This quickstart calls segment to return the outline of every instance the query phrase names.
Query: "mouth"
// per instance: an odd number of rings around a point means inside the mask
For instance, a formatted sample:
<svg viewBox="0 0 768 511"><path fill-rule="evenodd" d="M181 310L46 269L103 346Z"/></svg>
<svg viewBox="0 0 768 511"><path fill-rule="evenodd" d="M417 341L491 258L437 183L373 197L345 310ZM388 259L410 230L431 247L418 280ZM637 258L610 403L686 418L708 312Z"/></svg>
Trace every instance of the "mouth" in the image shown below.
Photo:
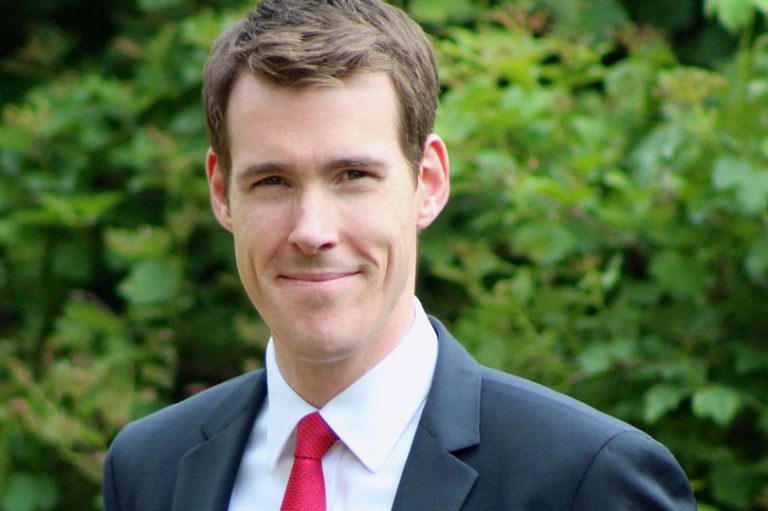
<svg viewBox="0 0 768 511"><path fill-rule="evenodd" d="M281 274L278 278L299 283L305 282L308 283L319 283L332 282L353 276L359 273L358 271L345 272L341 271L332 271L328 272L302 272Z"/></svg>
<svg viewBox="0 0 768 511"><path fill-rule="evenodd" d="M316 271L306 272L303 271L299 272L290 272L279 275L278 281L285 289L303 294L318 295L326 295L338 293L346 293L351 291L351 286L356 282L356 278L361 274L361 271Z"/></svg>

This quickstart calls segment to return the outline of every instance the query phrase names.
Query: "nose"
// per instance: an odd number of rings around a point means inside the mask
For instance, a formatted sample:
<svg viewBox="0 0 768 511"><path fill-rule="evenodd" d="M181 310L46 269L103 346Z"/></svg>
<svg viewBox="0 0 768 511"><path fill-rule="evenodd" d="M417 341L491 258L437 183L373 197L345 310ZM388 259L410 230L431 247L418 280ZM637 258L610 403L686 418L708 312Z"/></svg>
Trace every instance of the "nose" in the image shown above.
<svg viewBox="0 0 768 511"><path fill-rule="evenodd" d="M289 242L299 250L308 255L314 255L324 250L330 249L338 244L337 213L332 197L329 197L320 190L306 190L294 200L293 223L289 238Z"/></svg>

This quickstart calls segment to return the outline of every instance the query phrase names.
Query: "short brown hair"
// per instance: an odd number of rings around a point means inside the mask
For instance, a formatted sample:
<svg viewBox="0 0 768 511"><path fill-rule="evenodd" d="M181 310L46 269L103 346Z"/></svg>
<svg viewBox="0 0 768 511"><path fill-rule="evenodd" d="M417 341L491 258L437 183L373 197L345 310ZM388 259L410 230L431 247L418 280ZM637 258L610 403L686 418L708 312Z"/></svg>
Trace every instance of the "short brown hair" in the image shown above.
<svg viewBox="0 0 768 511"><path fill-rule="evenodd" d="M400 114L400 141L405 156L414 167L419 162L426 139L433 129L439 86L433 49L429 39L420 27L401 10L378 0L264 0L242 20L224 30L217 40L205 65L203 95L208 133L212 148L217 153L222 171L228 180L231 160L226 121L226 110L233 85L242 72L250 71L278 85L293 87L336 83L357 72L387 72L392 80L398 95Z"/></svg>

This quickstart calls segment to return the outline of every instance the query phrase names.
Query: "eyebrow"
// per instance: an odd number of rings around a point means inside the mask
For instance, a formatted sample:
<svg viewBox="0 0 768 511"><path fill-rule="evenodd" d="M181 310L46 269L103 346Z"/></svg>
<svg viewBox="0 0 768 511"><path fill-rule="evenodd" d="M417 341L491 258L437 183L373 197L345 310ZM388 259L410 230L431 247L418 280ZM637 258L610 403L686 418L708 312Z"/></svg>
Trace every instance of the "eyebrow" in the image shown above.
<svg viewBox="0 0 768 511"><path fill-rule="evenodd" d="M277 173L282 173L289 170L289 166L279 162L268 161L248 165L244 170L236 174L236 181L241 184L245 183L256 177Z"/></svg>
<svg viewBox="0 0 768 511"><path fill-rule="evenodd" d="M388 167L388 165L386 161L379 159L364 156L362 157L348 157L335 159L330 161L323 165L323 172L329 172L340 169L374 169L372 168L384 169Z"/></svg>
<svg viewBox="0 0 768 511"><path fill-rule="evenodd" d="M321 171L327 173L341 169L385 169L389 167L388 163L384 160L365 156L354 156L333 159L323 164ZM279 161L266 161L251 164L245 167L243 171L239 172L236 178L239 183L246 182L255 177L278 173L292 172L293 166Z"/></svg>

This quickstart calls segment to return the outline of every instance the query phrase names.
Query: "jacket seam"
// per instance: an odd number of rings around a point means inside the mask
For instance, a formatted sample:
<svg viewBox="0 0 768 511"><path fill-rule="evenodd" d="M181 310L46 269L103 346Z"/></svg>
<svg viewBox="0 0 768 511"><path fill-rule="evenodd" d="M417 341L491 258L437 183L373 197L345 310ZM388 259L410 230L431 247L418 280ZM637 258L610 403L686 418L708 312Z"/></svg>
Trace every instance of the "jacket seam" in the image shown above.
<svg viewBox="0 0 768 511"><path fill-rule="evenodd" d="M107 469L109 473L109 482L111 487L112 493L112 500L115 508L109 511L120 511L121 508L119 500L119 496L116 485L117 479L115 475L114 456L108 456L107 459L108 466Z"/></svg>
<svg viewBox="0 0 768 511"><path fill-rule="evenodd" d="M598 458L610 443L619 437L629 434L638 434L638 431L627 430L625 431L621 431L609 437L596 451L590 460L579 481L576 487L569 510L573 511L589 473L595 464Z"/></svg>

